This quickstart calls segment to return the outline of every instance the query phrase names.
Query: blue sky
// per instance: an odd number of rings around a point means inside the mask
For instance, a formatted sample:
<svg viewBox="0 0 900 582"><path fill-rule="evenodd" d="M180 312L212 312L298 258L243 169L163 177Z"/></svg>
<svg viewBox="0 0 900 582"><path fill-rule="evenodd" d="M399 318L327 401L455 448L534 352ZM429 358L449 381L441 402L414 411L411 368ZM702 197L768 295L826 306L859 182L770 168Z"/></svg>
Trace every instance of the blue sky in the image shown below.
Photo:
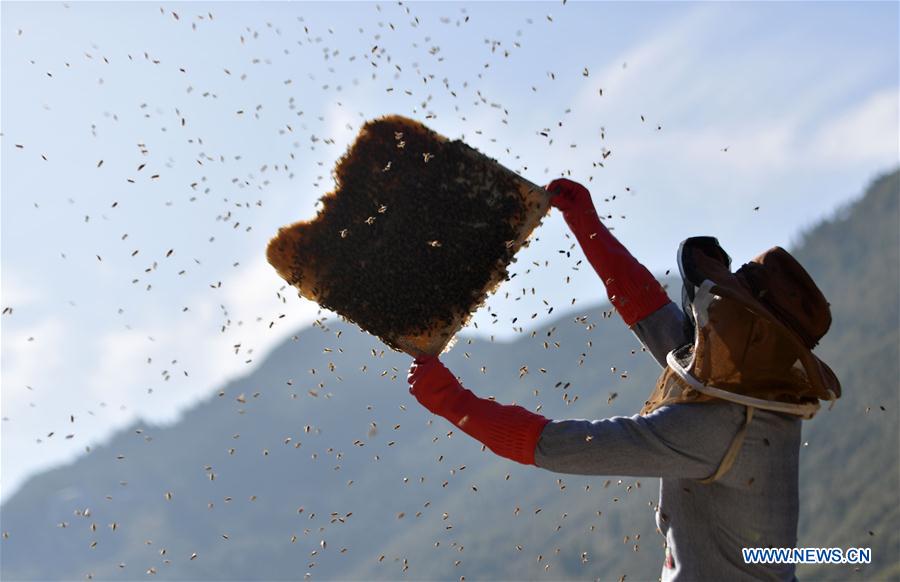
<svg viewBox="0 0 900 582"><path fill-rule="evenodd" d="M589 186L608 225L655 273L673 269L677 242L696 233L717 235L738 264L774 244L789 245L805 229L859 194L871 178L898 165L898 3L588 3L545 3L2 3L2 177L2 306L14 310L2 317L2 495L4 499L33 472L71 459L137 417L164 423L229 377L247 372L271 347L319 315L316 306L295 297L264 261L264 246L279 226L314 215L316 199L332 188L331 169L365 120L392 112L414 117L451 138L461 138L538 184L567 173ZM512 270L520 275L489 302L500 324L480 314L478 332L514 338L512 319L567 306L591 304L605 296L595 275L557 252L571 246L561 218L552 214ZM536 287L536 294L514 302L522 287Z"/></svg>

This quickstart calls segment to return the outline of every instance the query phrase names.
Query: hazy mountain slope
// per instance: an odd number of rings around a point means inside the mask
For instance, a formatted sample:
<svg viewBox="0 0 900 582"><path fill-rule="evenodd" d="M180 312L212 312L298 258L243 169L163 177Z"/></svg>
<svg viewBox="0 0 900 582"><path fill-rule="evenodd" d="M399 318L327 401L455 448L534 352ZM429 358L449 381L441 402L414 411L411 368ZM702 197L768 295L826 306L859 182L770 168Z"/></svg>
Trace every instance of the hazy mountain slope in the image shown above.
<svg viewBox="0 0 900 582"><path fill-rule="evenodd" d="M801 545L837 547L872 547L874 567L880 578L900 579L900 468L897 451L900 437L900 263L900 173L895 172L877 179L862 199L841 211L834 219L818 226L804 236L795 255L808 267L833 305L833 326L816 352L835 369L844 387L843 397L828 414L821 414L805 426L801 476L804 505L801 515ZM819 578L843 579L852 574L852 567L825 566L800 570L802 574Z"/></svg>
<svg viewBox="0 0 900 582"><path fill-rule="evenodd" d="M92 572L95 578L134 580L154 568L155 576L174 579L296 579L308 572L316 578L367 579L468 579L658 578L662 555L649 502L657 500L658 484L654 479L576 478L523 467L494 456L441 419L430 417L408 394L404 376L410 358L383 350L377 341L342 323L308 328L270 354L252 373L223 387L169 428L135 425L76 462L35 477L1 508L2 529L10 535L0 543L2 579L74 579ZM835 315L834 327L818 350L844 382L844 398L829 412L823 412L804 428L801 545L871 546L876 562L858 574L836 565L805 571L806 577L900 577L897 524L900 481L898 458L898 199L896 173L878 182L861 201L806 235L796 251L830 298ZM520 403L551 417L598 417L635 412L649 392L659 369L620 322L596 308L572 313L510 344L462 340L444 360L477 393Z"/></svg>

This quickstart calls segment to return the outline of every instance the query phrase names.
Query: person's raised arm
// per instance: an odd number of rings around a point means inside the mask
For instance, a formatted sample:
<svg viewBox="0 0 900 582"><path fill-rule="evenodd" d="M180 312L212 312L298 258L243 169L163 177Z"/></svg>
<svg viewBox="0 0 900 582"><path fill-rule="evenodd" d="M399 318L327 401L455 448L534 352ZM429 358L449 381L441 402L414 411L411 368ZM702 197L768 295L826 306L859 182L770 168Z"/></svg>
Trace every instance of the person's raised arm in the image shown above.
<svg viewBox="0 0 900 582"><path fill-rule="evenodd" d="M588 190L579 183L566 179L556 179L545 187L552 194L551 205L561 211L566 222L579 243L588 261L603 281L610 301L625 322L648 349L660 365L665 366L665 357L668 352L690 341L682 311L671 301L658 281L609 231L601 222Z"/></svg>
<svg viewBox="0 0 900 582"><path fill-rule="evenodd" d="M600 220L588 190L579 183L566 179L557 179L547 185L546 190L552 194L551 205L560 210L567 224L579 243L588 261L602 280L612 304L629 327L667 304L670 300L656 279L609 231Z"/></svg>

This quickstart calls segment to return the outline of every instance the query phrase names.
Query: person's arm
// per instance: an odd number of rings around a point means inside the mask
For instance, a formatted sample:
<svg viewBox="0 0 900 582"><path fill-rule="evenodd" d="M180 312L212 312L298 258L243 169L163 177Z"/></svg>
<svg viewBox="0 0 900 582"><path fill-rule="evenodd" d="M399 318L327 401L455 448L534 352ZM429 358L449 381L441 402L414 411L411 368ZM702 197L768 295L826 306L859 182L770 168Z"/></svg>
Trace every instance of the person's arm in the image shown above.
<svg viewBox="0 0 900 582"><path fill-rule="evenodd" d="M534 465L555 472L578 474L704 478L714 473L733 437L742 425L744 418L743 406L729 403L685 404L663 407L646 416L618 417L602 420L551 420L518 406L500 404L492 400L480 398L462 386L452 373L434 356L419 357L411 368L409 378L412 395L432 413L442 416L500 456L525 464Z"/></svg>
<svg viewBox="0 0 900 582"><path fill-rule="evenodd" d="M649 271L613 236L600 220L588 190L579 183L566 179L558 179L547 185L546 190L552 194L551 205L561 211L566 222L579 243L586 257L605 285L609 299L624 321L661 366L666 366L665 357L668 352L691 341L683 312L670 300L662 287Z"/></svg>
<svg viewBox="0 0 900 582"><path fill-rule="evenodd" d="M671 301L657 310L636 322L630 329L663 369L667 366L666 357L669 352L693 341L692 330L682 309Z"/></svg>
<svg viewBox="0 0 900 582"><path fill-rule="evenodd" d="M565 220L581 247L588 261L603 281L612 304L629 327L670 302L669 298L658 282L648 270L632 256L628 250L618 241L600 221L588 190L579 183L566 179L556 179L546 186L546 190L552 194L551 205L560 210Z"/></svg>
<svg viewBox="0 0 900 582"><path fill-rule="evenodd" d="M528 465L535 464L535 448L545 425L550 421L544 417L531 412L520 406L500 404L492 400L479 398L463 387L455 377L436 356L420 356L414 361L409 373L410 392L426 409L444 418L500 456Z"/></svg>
<svg viewBox="0 0 900 582"><path fill-rule="evenodd" d="M723 401L715 403L685 403L662 407L645 416L616 417L600 420L562 420L549 422L543 430L535 451L535 465L554 472L573 474L692 479L704 479L715 473L732 441L745 422L745 410L743 406Z"/></svg>

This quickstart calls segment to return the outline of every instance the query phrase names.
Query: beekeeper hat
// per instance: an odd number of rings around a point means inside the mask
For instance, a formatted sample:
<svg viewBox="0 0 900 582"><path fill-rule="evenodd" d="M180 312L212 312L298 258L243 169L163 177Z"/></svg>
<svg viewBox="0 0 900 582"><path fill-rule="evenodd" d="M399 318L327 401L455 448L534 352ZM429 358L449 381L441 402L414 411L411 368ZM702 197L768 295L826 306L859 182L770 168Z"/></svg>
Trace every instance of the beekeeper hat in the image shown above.
<svg viewBox="0 0 900 582"><path fill-rule="evenodd" d="M812 353L812 349L830 328L831 316L828 302L809 274L792 255L780 247L772 247L732 273L728 255L713 237L697 237L684 241L679 248L678 262L684 285L684 298L695 326L694 344L691 348L670 354L670 366L707 386L739 394L795 404L814 403L820 400L832 400L841 396L840 383L829 367ZM809 406L794 412L805 417L811 416ZM791 412L784 407L774 406L782 411Z"/></svg>
<svg viewBox="0 0 900 582"><path fill-rule="evenodd" d="M711 402L725 400L746 406L746 421L736 435L715 473L701 482L707 483L717 480L729 470L739 451L755 408L812 419L820 407L819 400L834 400L841 396L840 383L831 369L811 351L831 325L830 307L822 292L799 262L781 247L773 247L731 273L729 256L713 237L697 237L683 241L679 248L678 262L683 281L683 305L693 327L693 342L669 352L666 367L640 413L647 414L662 406L688 402Z"/></svg>

